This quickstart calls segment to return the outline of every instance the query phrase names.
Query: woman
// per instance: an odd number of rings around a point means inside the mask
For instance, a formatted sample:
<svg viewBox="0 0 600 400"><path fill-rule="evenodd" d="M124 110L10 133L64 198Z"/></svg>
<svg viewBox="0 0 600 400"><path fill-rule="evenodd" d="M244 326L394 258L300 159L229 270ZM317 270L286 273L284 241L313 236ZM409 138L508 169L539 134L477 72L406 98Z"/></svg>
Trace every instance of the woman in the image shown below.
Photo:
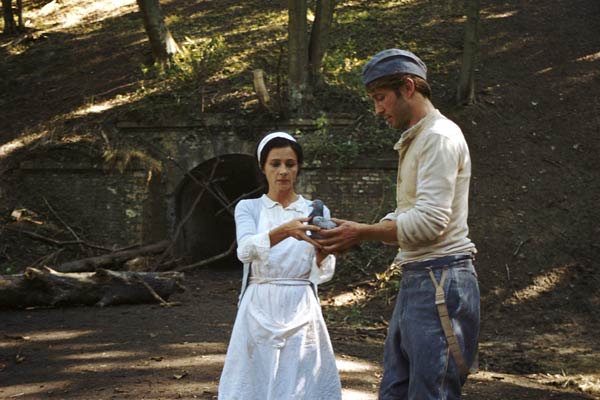
<svg viewBox="0 0 600 400"><path fill-rule="evenodd" d="M264 137L259 144L257 151L258 162L268 184L268 192L259 199L243 200L236 206L235 215L239 259L245 264L244 282L238 310L219 386L219 400L290 400L295 399L318 400L341 400L341 387L333 351L316 293L317 284L331 279L335 266L335 256L320 253L318 244L309 237L307 231L318 231L319 227L307 224L311 202L296 193L294 187L303 159L302 149L292 136L283 132L274 132Z"/></svg>

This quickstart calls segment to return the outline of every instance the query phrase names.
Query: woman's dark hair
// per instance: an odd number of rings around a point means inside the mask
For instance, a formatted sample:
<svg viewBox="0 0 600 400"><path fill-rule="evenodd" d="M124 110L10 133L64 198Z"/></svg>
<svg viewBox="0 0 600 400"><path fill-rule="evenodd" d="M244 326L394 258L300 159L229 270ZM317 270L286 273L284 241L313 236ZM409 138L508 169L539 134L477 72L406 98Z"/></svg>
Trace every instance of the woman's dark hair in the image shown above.
<svg viewBox="0 0 600 400"><path fill-rule="evenodd" d="M303 152L302 148L298 143L285 138L280 137L276 137L267 142L260 154L260 158L259 163L262 171L263 170L269 153L272 149L276 148L280 148L291 147L295 153L297 158L298 164L298 174L300 173L302 162L303 164Z"/></svg>

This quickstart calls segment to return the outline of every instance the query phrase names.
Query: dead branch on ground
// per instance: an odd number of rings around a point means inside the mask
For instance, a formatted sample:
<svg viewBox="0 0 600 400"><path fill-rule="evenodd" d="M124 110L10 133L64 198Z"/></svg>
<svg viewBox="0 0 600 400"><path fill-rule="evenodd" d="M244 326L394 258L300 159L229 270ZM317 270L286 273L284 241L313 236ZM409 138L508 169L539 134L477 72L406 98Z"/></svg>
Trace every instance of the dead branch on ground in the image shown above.
<svg viewBox="0 0 600 400"><path fill-rule="evenodd" d="M21 308L47 306L86 305L105 306L121 304L132 304L164 302L175 292L179 292L185 290L181 284L184 275L179 272L146 273L128 272L117 272L100 268L96 272L73 273L61 273L47 267L42 269L27 268L23 274L0 276L0 308Z"/></svg>
<svg viewBox="0 0 600 400"><path fill-rule="evenodd" d="M73 272L94 271L100 268L117 265L119 265L135 257L146 254L158 254L164 251L169 245L171 241L165 240L128 250L118 251L98 256L82 259L64 263L56 267L56 270L62 272Z"/></svg>

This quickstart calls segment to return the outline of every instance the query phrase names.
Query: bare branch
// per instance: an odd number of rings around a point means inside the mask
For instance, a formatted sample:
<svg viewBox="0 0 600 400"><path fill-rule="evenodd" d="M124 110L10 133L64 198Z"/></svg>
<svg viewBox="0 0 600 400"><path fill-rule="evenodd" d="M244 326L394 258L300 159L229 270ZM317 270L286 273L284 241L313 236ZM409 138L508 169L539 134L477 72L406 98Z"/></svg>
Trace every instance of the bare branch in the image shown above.
<svg viewBox="0 0 600 400"><path fill-rule="evenodd" d="M222 253L201 261L188 265L176 268L175 271L185 271L212 263L228 256L233 252L236 247L236 243L235 239L228 250Z"/></svg>
<svg viewBox="0 0 600 400"><path fill-rule="evenodd" d="M198 180L198 183L203 186L200 192L189 209L187 213L178 225L171 241L170 245L165 250L163 254L160 258L158 264L162 264L167 255L171 252L182 229L185 224L189 219L193 213L197 205L204 194L205 190L209 187L210 183L213 178L217 168L220 163L220 159L217 159L214 164L210 174L209 178L206 183L200 183Z"/></svg>
<svg viewBox="0 0 600 400"><path fill-rule="evenodd" d="M223 211L228 211L233 214L232 208L241 200L246 198L262 190L264 190L264 186L261 186L250 192L246 193L245 193L241 195L231 202L225 207L219 210L215 213L215 217L216 216L220 215Z"/></svg>
<svg viewBox="0 0 600 400"><path fill-rule="evenodd" d="M60 241L29 231L15 228L10 226L6 226L5 228L15 232L23 233L35 239L58 246L83 245L91 248L98 249L110 252L112 250L105 247L87 242L82 240Z"/></svg>

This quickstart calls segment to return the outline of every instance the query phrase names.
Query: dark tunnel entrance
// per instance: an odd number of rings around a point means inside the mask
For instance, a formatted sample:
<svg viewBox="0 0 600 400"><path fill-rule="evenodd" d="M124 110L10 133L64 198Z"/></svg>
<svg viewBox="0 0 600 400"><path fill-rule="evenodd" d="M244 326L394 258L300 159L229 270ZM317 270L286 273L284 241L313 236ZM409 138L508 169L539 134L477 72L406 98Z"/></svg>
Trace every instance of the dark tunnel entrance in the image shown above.
<svg viewBox="0 0 600 400"><path fill-rule="evenodd" d="M186 264L196 263L221 254L227 252L235 239L235 226L233 214L233 203L241 198L255 198L261 196L262 192L259 188L261 184L260 172L255 158L247 155L234 154L221 156L207 161L189 172L198 182L188 176L181 183L176 200L176 216L175 227L181 226L181 230L177 240L177 248L178 258L182 258L182 262ZM210 264L211 267L222 268L228 268L240 266L235 250L228 256Z"/></svg>

